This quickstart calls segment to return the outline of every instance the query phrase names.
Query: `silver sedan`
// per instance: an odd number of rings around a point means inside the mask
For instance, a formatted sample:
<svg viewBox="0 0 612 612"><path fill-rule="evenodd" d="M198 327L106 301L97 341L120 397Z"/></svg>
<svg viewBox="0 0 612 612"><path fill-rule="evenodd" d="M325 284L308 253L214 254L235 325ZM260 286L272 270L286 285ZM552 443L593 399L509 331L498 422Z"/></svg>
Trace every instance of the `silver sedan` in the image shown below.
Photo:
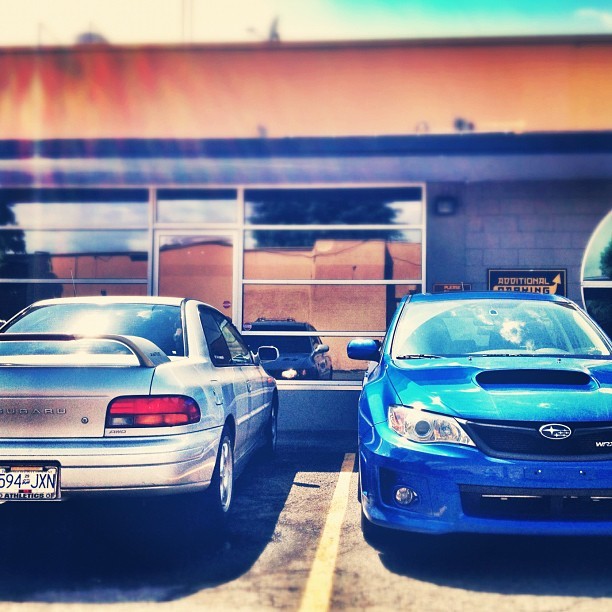
<svg viewBox="0 0 612 612"><path fill-rule="evenodd" d="M153 495L192 493L188 497L206 511L207 520L224 520L232 505L234 480L257 449L274 450L277 432L278 396L274 380L260 367L260 359L276 359L278 352L274 347L263 347L254 355L229 319L213 307L192 299L149 297L104 297L100 298L62 298L34 303L6 323L0 334L0 502L67 499L75 496L120 494Z"/></svg>

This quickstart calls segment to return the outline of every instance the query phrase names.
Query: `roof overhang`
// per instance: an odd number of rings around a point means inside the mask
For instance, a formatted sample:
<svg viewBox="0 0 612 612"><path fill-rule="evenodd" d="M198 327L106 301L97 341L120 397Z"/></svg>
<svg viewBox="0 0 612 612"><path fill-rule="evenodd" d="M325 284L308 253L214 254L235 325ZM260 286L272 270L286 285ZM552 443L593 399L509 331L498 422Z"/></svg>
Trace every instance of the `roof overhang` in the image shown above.
<svg viewBox="0 0 612 612"><path fill-rule="evenodd" d="M0 141L0 184L7 187L81 185L135 185L202 184L211 185L313 183L338 183L426 181L463 182L536 180L599 180L612 178L612 131L559 133L414 135L410 136L342 137L216 140L126 139L17 141L11 140Z"/></svg>

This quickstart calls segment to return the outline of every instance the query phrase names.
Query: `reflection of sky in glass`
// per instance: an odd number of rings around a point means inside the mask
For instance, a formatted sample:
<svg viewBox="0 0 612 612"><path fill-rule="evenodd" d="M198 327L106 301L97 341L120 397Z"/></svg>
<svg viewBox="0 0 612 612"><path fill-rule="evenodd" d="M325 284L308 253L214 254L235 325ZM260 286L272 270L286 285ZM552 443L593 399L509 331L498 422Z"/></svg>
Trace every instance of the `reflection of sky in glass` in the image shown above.
<svg viewBox="0 0 612 612"><path fill-rule="evenodd" d="M17 224L26 227L39 227L43 228L116 226L127 227L147 227L148 221L148 204L131 202L127 203L45 203L18 203L11 206L11 210L14 212Z"/></svg>
<svg viewBox="0 0 612 612"><path fill-rule="evenodd" d="M388 207L395 211L394 224L420 224L422 221L422 216L423 206L421 201L399 201L397 202L391 202L387 204Z"/></svg>
<svg viewBox="0 0 612 612"><path fill-rule="evenodd" d="M237 219L236 203L235 200L171 200L159 201L157 205L157 222L180 222L235 223Z"/></svg>
<svg viewBox="0 0 612 612"><path fill-rule="evenodd" d="M222 244L227 246L231 246L232 242L230 237L219 235L198 235L188 236L175 235L171 236L163 236L160 240L160 248L163 250L178 247L183 247L210 244Z"/></svg>
<svg viewBox="0 0 612 612"><path fill-rule="evenodd" d="M126 230L100 231L51 232L33 230L25 232L27 253L46 252L53 254L104 253L148 252L148 235L146 231L132 231Z"/></svg>
<svg viewBox="0 0 612 612"><path fill-rule="evenodd" d="M589 245L585 260L584 275L584 279L597 278L602 277L602 272L600 267L601 255L604 250L612 240L612 211L601 223L594 234Z"/></svg>

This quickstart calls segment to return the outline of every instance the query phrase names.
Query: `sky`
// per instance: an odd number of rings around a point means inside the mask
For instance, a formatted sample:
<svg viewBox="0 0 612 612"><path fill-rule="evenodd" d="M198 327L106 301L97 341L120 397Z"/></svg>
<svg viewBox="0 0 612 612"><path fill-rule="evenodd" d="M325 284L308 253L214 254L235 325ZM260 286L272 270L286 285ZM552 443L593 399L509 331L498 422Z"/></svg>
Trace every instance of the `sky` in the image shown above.
<svg viewBox="0 0 612 612"><path fill-rule="evenodd" d="M281 41L452 38L458 37L585 34L612 34L612 0L0 0L0 47L17 46L61 46L74 44L81 34L93 33L116 45L242 42L266 41L276 33Z"/></svg>

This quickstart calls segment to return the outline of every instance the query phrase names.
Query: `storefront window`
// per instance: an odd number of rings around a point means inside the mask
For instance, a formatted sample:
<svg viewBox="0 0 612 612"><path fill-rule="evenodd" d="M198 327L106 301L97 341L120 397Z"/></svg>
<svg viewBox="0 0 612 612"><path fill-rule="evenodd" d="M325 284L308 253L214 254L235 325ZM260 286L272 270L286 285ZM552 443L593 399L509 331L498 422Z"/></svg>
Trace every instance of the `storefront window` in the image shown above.
<svg viewBox="0 0 612 612"><path fill-rule="evenodd" d="M158 241L158 295L177 296L187 295L201 300L231 315L233 304L233 285L234 255L233 234L182 233L169 230L160 234Z"/></svg>
<svg viewBox="0 0 612 612"><path fill-rule="evenodd" d="M251 280L269 278L271 269L277 279L385 280L420 279L422 274L422 230L416 230L321 230L300 232L296 230L278 230L271 232L265 232L262 239L260 231L245 231L244 277Z"/></svg>
<svg viewBox="0 0 612 612"><path fill-rule="evenodd" d="M60 278L69 279L92 278L147 278L147 266L148 236L146 231L101 230L97 231L59 231L21 230L20 248L17 253L5 243L0 262L0 276L8 278ZM0 242L5 234L0 231Z"/></svg>
<svg viewBox="0 0 612 612"><path fill-rule="evenodd" d="M213 305L232 318L255 348L262 343L277 345L281 354L280 362L270 366L270 373L284 381L359 381L368 364L355 362L346 356L346 343L357 334L381 339L402 295L422 291L425 229L424 196L421 186L393 187L314 188L128 189L0 189L0 319L7 319L32 302L53 297L112 295L189 295Z"/></svg>
<svg viewBox="0 0 612 612"><path fill-rule="evenodd" d="M170 190L164 189L157 192L157 209L156 220L160 223L197 223L218 224L237 223L237 192L233 190Z"/></svg>
<svg viewBox="0 0 612 612"><path fill-rule="evenodd" d="M9 318L26 306L38 300L62 297L75 297L115 295L129 295L138 296L147 295L147 283L119 283L105 282L91 283L45 282L8 282L3 279L0 283L0 319L5 320Z"/></svg>
<svg viewBox="0 0 612 612"><path fill-rule="evenodd" d="M41 189L35 190L14 189L0 191L0 226L17 226L27 228L38 228L46 230L55 228L136 227L146 228L148 223L148 194L146 190L95 190Z"/></svg>
<svg viewBox="0 0 612 612"><path fill-rule="evenodd" d="M320 332L335 331L380 333L385 331L401 297L409 293L421 292L421 285L371 285L314 284L263 285L244 285L243 328L248 331L252 323L258 320L292 320L308 323Z"/></svg>
<svg viewBox="0 0 612 612"><path fill-rule="evenodd" d="M35 189L0 190L0 318L6 319L32 302L43 298L79 295L146 294L148 290L148 276L150 245L148 227L148 194L147 190Z"/></svg>
<svg viewBox="0 0 612 612"><path fill-rule="evenodd" d="M277 346L281 354L278 361L266 366L271 374L280 380L358 380L368 365L352 362L346 355L346 346L351 337L359 335L381 338L401 298L408 293L421 292L423 283L423 260L424 216L423 193L421 187L270 189L246 189L244 195L243 306L242 310L243 330L249 342L256 346L263 342Z"/></svg>
<svg viewBox="0 0 612 612"><path fill-rule="evenodd" d="M279 351L279 358L272 362L264 362L263 366L269 374L282 381L306 382L311 381L358 381L362 379L364 372L368 366L368 362L359 362L348 358L346 349L349 339L345 337L312 335L306 336L286 335L269 331L249 334L246 338L250 348L255 351L261 346L275 346ZM285 322L285 327L289 327L293 322ZM381 341L382 337L370 336ZM299 322L295 322L294 326L300 326ZM253 325L253 330L257 330L257 325Z"/></svg>
<svg viewBox="0 0 612 612"><path fill-rule="evenodd" d="M405 188L349 188L305 189L250 189L245 191L245 223L253 225L374 225L421 224L423 211L421 189L417 187Z"/></svg>

